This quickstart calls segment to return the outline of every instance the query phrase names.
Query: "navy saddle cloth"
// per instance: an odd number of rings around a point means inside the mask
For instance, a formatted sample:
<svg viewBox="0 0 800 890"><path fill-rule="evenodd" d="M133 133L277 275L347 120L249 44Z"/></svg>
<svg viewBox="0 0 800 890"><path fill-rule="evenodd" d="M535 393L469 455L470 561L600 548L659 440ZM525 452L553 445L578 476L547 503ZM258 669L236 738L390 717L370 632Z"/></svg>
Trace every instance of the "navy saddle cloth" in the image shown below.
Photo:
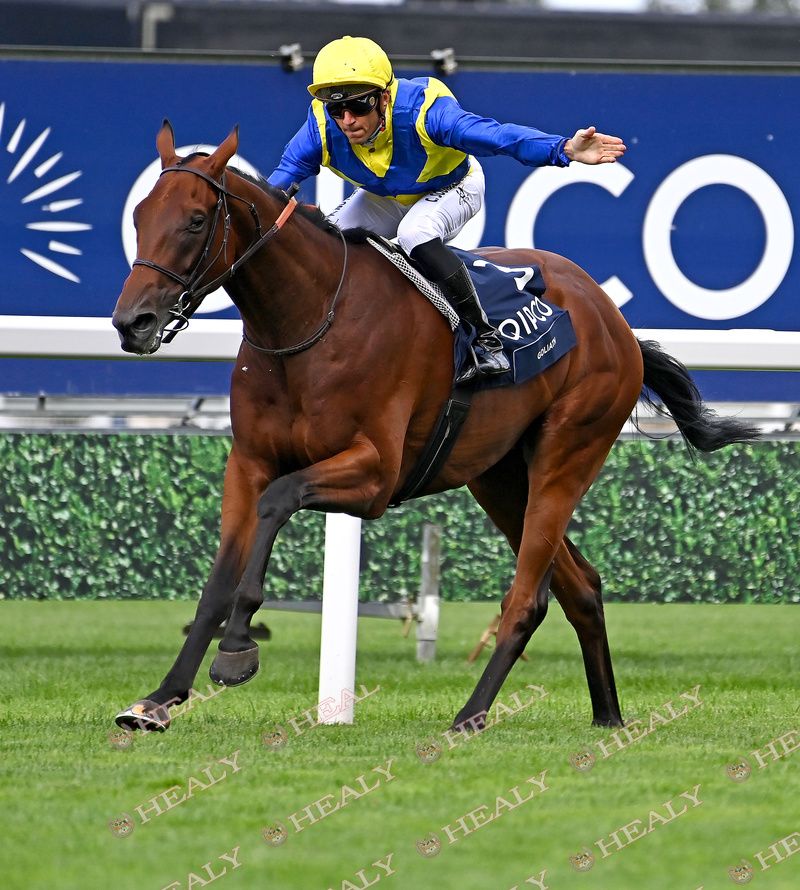
<svg viewBox="0 0 800 890"><path fill-rule="evenodd" d="M455 249L455 253L463 260L472 278L484 309L490 321L498 330L511 366L510 373L474 380L474 388L478 390L522 383L540 373L555 363L577 344L569 313L546 301L543 296L546 288L539 266L517 267L498 266L475 254ZM470 344L474 333L471 327L462 323L455 332L454 361L457 371L472 363Z"/></svg>

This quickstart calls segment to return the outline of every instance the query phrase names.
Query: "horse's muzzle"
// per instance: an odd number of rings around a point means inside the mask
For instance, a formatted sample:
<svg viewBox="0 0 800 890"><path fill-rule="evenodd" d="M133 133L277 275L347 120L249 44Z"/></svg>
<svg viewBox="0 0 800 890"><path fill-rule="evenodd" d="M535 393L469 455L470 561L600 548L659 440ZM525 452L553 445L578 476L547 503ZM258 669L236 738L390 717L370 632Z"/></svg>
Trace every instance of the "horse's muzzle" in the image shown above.
<svg viewBox="0 0 800 890"><path fill-rule="evenodd" d="M127 352L142 355L152 354L157 351L161 343L163 326L154 312L141 312L134 315L129 315L123 312L115 312L112 318L112 323L118 332L122 349Z"/></svg>

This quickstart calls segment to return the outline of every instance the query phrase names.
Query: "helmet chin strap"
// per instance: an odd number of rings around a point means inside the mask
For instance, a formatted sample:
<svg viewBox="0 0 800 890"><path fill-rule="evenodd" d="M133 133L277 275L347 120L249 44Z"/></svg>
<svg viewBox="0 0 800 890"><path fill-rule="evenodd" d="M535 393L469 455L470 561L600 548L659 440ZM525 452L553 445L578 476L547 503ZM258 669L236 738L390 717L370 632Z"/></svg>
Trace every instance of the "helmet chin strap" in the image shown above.
<svg viewBox="0 0 800 890"><path fill-rule="evenodd" d="M386 127L385 108L381 111L379 111L379 124L373 133L367 138L363 144L369 146L373 145L381 133L385 131Z"/></svg>
<svg viewBox="0 0 800 890"><path fill-rule="evenodd" d="M385 117L382 113L381 115L379 124L375 131L365 140L363 144L369 146L373 145L381 133L385 131L386 124Z"/></svg>

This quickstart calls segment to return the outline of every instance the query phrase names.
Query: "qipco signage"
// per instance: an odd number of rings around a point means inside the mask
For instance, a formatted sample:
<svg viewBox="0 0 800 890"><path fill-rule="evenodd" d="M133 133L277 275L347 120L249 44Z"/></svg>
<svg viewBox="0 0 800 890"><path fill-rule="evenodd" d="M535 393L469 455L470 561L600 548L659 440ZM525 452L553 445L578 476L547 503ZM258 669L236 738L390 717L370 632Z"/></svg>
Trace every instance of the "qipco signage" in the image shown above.
<svg viewBox="0 0 800 890"><path fill-rule="evenodd" d="M647 271L663 296L676 307L697 318L713 320L733 319L750 313L768 300L783 282L792 260L794 245L794 226L790 207L780 187L765 171L750 161L734 155L716 154L695 158L676 168L659 185L649 202L642 224L642 245ZM766 235L762 257L749 277L732 287L713 289L694 282L682 271L673 253L672 236L676 214L686 199L699 190L709 185L725 185L741 190L756 206L762 217ZM589 183L619 198L634 180L634 174L621 162L612 165L590 166L573 164L566 170L543 168L531 174L517 191L511 203L506 220L506 242L508 246L533 247L536 219L545 202L556 192L576 183ZM600 284L620 308L634 297L621 271Z"/></svg>
<svg viewBox="0 0 800 890"><path fill-rule="evenodd" d="M623 137L629 150L618 164L530 169L509 158L481 158L487 183L485 206L457 237L455 246L501 245L552 251L568 257L602 285L634 328L765 328L800 331L800 263L794 258L795 219L800 211L800 179L796 173L799 138L800 76L783 75L459 71L447 82L465 110L566 135L587 124ZM0 59L0 255L4 276L0 289L0 315L108 317L137 250L131 210L153 185L160 171L154 140L164 117L170 117L181 150L211 150L239 123L238 164L248 172L272 173L287 142L307 116L310 67L290 74L273 65L197 64L193 62ZM352 188L327 171L305 183L300 196L330 212ZM37 389L39 365L10 359L4 367L7 391ZM197 313L199 317L236 318L226 293L211 294ZM138 385L143 392L171 386L184 372L190 392L200 371L180 368ZM90 374L91 384L114 377L114 367ZM398 70L400 76L431 75L429 70ZM69 378L75 392L85 387Z"/></svg>
<svg viewBox="0 0 800 890"><path fill-rule="evenodd" d="M664 299L693 318L720 321L746 316L770 299L785 279L794 254L794 225L790 206L780 187L765 171L751 161L731 154L714 154L688 160L666 176L650 198L641 225L641 245L648 274ZM763 223L765 234L762 256L749 275L733 286L712 288L693 281L681 268L673 252L672 239L676 215L684 202L699 190L712 185L724 185L741 191L755 205ZM537 246L534 235L540 211L558 192L577 184L589 184L619 199L636 178L624 161L609 165L592 166L573 164L567 169L541 167L528 175L513 195L504 220L505 246L512 248L530 248ZM124 251L131 262L136 253L131 210L155 183L160 165L154 160L138 178L127 198L122 217ZM343 181L325 169L316 179L315 201L326 211L333 210L347 195ZM484 207L452 242L456 246L471 250L485 241L487 211ZM622 270L599 283L620 308L635 297ZM221 289L205 300L199 313L216 313L232 304ZM256 169L245 158L238 156L231 161L252 175ZM201 150L213 151L213 145L202 145ZM198 150L196 146L185 146L184 151Z"/></svg>

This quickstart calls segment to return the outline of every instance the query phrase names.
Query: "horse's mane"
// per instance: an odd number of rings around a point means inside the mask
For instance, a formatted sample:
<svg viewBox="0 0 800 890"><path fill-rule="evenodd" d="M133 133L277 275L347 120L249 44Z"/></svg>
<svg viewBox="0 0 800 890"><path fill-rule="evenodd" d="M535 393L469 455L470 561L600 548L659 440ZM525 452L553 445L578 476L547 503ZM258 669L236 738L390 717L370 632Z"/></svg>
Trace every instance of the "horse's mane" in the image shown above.
<svg viewBox="0 0 800 890"><path fill-rule="evenodd" d="M338 227L328 219L318 206L299 202L297 210L301 215L312 222L318 229L338 237L339 231ZM256 186L281 203L286 204L287 200L285 192L269 184L265 178L259 174L254 176L233 165L228 165L228 169L248 182ZM181 166L198 157L208 157L208 152L194 152L179 160L177 165ZM348 233L348 240L351 240Z"/></svg>
<svg viewBox="0 0 800 890"><path fill-rule="evenodd" d="M312 222L318 228L332 235L338 235L338 228L325 215L318 206L304 203L298 203L297 210L301 215ZM234 166L230 166L229 169L247 181L257 186L263 191L283 204L287 204L287 197L284 191L269 184L264 177L251 175Z"/></svg>

